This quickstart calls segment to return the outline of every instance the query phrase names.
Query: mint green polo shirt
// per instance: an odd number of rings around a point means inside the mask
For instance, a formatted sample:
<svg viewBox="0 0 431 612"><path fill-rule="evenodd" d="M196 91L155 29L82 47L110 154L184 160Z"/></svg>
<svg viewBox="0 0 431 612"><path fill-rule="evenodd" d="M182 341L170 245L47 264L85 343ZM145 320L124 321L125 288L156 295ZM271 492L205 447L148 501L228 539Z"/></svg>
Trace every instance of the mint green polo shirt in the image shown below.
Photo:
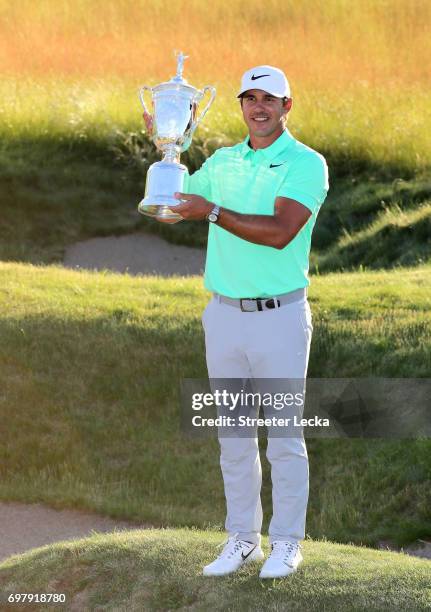
<svg viewBox="0 0 431 612"><path fill-rule="evenodd" d="M208 290L234 298L274 296L308 286L309 257L312 233L320 207L324 201L329 187L327 166L324 157L309 147L295 139L286 127L281 136L268 147L254 151L248 144L248 137L236 146L220 148L206 160L200 169L186 179L183 189L185 193L197 194L222 207L244 214L273 215L275 199L279 196L294 199L308 208L312 214L307 222L291 242L283 249L255 244L238 237L215 224L209 224L209 229L204 284Z"/></svg>

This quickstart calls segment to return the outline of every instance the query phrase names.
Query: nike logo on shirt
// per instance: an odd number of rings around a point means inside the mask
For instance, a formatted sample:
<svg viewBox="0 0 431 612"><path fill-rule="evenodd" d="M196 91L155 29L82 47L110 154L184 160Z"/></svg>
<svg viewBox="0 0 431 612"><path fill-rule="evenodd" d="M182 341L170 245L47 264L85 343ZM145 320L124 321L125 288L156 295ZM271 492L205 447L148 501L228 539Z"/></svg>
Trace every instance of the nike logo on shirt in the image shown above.
<svg viewBox="0 0 431 612"><path fill-rule="evenodd" d="M271 76L267 74L255 76L254 73L251 77L251 81L252 79L253 81L264 77Z"/></svg>

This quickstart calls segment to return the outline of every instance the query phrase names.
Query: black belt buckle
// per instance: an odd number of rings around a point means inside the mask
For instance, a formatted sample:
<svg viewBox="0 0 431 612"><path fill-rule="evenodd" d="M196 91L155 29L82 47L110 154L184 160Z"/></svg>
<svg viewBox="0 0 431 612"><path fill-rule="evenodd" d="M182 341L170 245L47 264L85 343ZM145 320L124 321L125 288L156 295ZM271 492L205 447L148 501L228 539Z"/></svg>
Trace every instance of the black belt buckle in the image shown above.
<svg viewBox="0 0 431 612"><path fill-rule="evenodd" d="M265 301L265 307L268 309L274 309L276 306L275 307L275 302L273 298L271 298ZM277 303L277 307L280 307L281 303L279 299L276 300Z"/></svg>

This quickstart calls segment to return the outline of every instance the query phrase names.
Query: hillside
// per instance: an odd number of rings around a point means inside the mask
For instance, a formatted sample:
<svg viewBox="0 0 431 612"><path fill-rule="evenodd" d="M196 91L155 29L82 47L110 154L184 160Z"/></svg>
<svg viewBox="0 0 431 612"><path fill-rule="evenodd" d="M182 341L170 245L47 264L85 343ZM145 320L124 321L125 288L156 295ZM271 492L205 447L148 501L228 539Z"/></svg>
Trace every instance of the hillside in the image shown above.
<svg viewBox="0 0 431 612"><path fill-rule="evenodd" d="M42 267L2 262L0 266L0 384L2 391L0 398L0 498L21 501L44 501L56 507L86 508L116 517L142 520L158 526L220 526L224 515L224 499L219 469L217 440L189 438L180 430L179 386L182 378L206 378L203 339L200 317L207 297L198 278L129 277L111 273L76 272L53 266ZM314 331L309 368L309 377L431 377L429 342L431 321L430 297L431 267L425 266L397 271L315 275L309 297L312 306ZM374 545L382 538L401 544L431 535L431 488L430 443L429 439L368 440L346 439L308 439L311 479L307 531L311 537ZM263 453L264 478L263 505L270 509L269 468Z"/></svg>
<svg viewBox="0 0 431 612"><path fill-rule="evenodd" d="M125 135L111 141L64 143L56 139L10 142L0 153L0 200L2 204L2 223L0 227L0 256L1 260L40 263L61 262L66 246L76 241L95 236L117 235L139 230L148 229L175 243L204 247L206 243L207 224L186 222L167 227L138 215L136 208L144 190L146 167L158 157L142 136L131 140ZM336 175L343 170L334 163L331 173L331 188L327 199L320 212L313 236L312 271L325 272L331 270L409 266L428 261L431 253L430 201L431 197L431 184L427 176L398 179L399 171L387 177L354 172L348 177ZM209 141L195 147L183 157L192 172L212 150L214 142Z"/></svg>
<svg viewBox="0 0 431 612"><path fill-rule="evenodd" d="M397 553L375 551L365 548L308 540L303 543L305 559L296 575L281 581L262 581L257 579L258 566L251 564L232 576L217 579L201 577L202 566L214 558L223 534L211 531L166 529L162 530L141 530L105 535L96 533L90 538L48 546L11 559L0 565L0 588L7 593L27 592L64 594L67 609L76 610L93 609L114 610L125 609L135 611L184 609L199 610L278 611L284 609L315 611L348 612L395 610L426 610L431 604L429 581L429 561L416 559ZM27 604L13 604L14 609L47 610L53 606Z"/></svg>

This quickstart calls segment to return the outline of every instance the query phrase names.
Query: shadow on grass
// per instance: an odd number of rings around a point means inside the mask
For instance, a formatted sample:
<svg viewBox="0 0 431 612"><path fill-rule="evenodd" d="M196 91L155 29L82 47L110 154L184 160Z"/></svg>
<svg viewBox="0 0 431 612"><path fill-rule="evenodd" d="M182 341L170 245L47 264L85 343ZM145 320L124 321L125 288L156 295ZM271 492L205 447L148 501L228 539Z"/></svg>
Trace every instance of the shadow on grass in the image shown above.
<svg viewBox="0 0 431 612"><path fill-rule="evenodd" d="M0 150L0 196L2 203L2 224L0 230L0 256L2 260L38 263L58 262L62 260L65 247L77 241L96 236L121 235L142 229L155 233L173 243L205 248L208 228L206 223L181 223L169 226L144 217L137 212L137 205L144 193L146 171L149 165L161 157L142 131L111 134L105 137L96 134L83 139L71 134L56 134L39 138L5 139ZM320 251L334 246L344 230L354 232L372 222L382 209L382 204L396 192L405 207L418 206L430 193L429 184L416 180L414 171L410 168L388 165L383 167L366 158L346 157L345 152L332 150L325 152L330 170L330 191L314 230L313 244ZM216 148L232 143L222 137L212 137L205 140L196 140L182 158L192 174ZM397 253L390 248L385 249L388 266L398 263ZM363 254L355 252L348 264L361 265ZM338 264L335 257L331 270ZM418 260L410 256L408 262ZM367 265L373 266L373 259Z"/></svg>

